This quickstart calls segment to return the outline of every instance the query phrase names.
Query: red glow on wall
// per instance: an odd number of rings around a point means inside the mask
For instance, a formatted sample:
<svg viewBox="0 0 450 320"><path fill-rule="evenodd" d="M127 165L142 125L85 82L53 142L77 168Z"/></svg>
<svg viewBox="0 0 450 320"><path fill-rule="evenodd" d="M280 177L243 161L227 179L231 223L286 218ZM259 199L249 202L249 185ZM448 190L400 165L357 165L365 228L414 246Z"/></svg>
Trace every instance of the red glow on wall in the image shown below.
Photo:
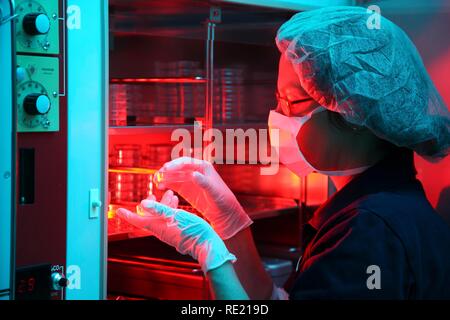
<svg viewBox="0 0 450 320"><path fill-rule="evenodd" d="M421 158L416 155L416 165L418 173L418 177L422 182L428 198L432 205L437 208L438 212L442 215L450 217L450 198L445 196L446 192L450 187L450 157L446 157L446 158L437 163L430 163ZM428 63L427 68L432 79L448 108L450 104L450 87L448 84L450 72L450 50L445 51L431 63Z"/></svg>

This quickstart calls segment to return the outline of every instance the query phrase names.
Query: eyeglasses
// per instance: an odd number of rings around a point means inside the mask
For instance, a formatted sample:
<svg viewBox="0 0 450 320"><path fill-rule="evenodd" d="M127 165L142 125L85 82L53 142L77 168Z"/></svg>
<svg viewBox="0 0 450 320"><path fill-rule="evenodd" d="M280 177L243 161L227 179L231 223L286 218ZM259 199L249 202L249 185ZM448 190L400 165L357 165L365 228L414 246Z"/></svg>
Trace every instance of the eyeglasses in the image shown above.
<svg viewBox="0 0 450 320"><path fill-rule="evenodd" d="M287 97L282 97L277 91L275 94L278 102L278 106L280 106L283 113L285 115L289 117L291 114L291 110L293 105L301 103L307 101L312 100L309 98L302 99L290 101Z"/></svg>

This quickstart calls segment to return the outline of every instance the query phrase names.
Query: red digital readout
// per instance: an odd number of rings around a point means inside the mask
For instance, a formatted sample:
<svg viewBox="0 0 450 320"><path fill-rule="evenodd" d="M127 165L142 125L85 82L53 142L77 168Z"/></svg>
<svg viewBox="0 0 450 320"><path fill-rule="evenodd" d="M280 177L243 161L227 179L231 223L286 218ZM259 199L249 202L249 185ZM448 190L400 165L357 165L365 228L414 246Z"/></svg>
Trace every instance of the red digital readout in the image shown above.
<svg viewBox="0 0 450 320"><path fill-rule="evenodd" d="M19 280L17 287L17 293L21 294L26 293L31 293L34 291L35 287L36 281L35 277L31 277L27 278Z"/></svg>

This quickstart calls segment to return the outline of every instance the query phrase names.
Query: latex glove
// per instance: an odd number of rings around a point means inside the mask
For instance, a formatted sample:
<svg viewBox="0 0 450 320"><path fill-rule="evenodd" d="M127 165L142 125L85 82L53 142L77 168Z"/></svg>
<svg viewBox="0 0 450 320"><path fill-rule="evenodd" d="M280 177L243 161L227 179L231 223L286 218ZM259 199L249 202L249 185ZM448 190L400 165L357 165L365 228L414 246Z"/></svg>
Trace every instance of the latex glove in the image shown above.
<svg viewBox="0 0 450 320"><path fill-rule="evenodd" d="M179 200L177 196L175 195L174 194L172 190L167 190L163 195L160 201L159 202L165 205L174 209L176 209L178 206ZM151 194L144 200L152 200L157 201L155 195ZM140 208L140 205L136 206Z"/></svg>
<svg viewBox="0 0 450 320"><path fill-rule="evenodd" d="M207 219L222 239L225 240L232 237L241 230L252 224L251 220L237 200L235 196L216 171L211 163L207 161L188 157L181 157L166 163L155 175L158 189L164 189L169 188L175 191L183 197Z"/></svg>
<svg viewBox="0 0 450 320"><path fill-rule="evenodd" d="M160 201L163 204L175 209L178 207L178 203L179 201L178 197L174 194L172 190L167 190L163 195ZM134 237L139 237L153 235L152 233L144 229L140 228L136 231L134 231L129 233L129 237L133 238ZM138 215L145 216L145 213L140 204L136 206L136 212ZM145 199L148 200L152 200L156 201L157 200L155 196L156 195L151 194Z"/></svg>
<svg viewBox="0 0 450 320"><path fill-rule="evenodd" d="M236 257L228 251L224 243L210 225L203 219L189 212L179 209L175 209L160 203L153 200L143 200L140 205L143 214L139 215L125 209L121 208L117 210L117 215L131 224L137 227L149 231L155 236L162 241L173 247L182 254L188 254L197 260L205 273L222 265L228 261L236 262Z"/></svg>

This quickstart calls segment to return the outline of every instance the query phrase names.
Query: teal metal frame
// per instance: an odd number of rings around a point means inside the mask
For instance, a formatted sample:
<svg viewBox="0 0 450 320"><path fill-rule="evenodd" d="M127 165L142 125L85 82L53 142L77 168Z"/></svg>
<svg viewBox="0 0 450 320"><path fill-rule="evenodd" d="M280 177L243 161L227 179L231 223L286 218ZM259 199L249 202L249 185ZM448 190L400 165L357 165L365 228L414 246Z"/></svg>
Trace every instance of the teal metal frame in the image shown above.
<svg viewBox="0 0 450 320"><path fill-rule="evenodd" d="M0 240L0 300L14 299L15 254L14 248L15 240L15 157L16 134L15 81L15 56L14 33L14 20L9 18L14 15L14 2L7 0L0 0L1 23L0 26L0 71L0 104L1 113L0 122Z"/></svg>
<svg viewBox="0 0 450 320"><path fill-rule="evenodd" d="M108 77L108 1L74 0L67 0L67 27L66 46L68 121L67 233L66 275L70 283L66 291L66 299L82 300L106 299L107 227L106 207L107 201L106 193L107 183L107 136ZM91 189L98 189L102 206L98 217L90 216L91 209L89 196ZM74 13L78 16L69 16Z"/></svg>

